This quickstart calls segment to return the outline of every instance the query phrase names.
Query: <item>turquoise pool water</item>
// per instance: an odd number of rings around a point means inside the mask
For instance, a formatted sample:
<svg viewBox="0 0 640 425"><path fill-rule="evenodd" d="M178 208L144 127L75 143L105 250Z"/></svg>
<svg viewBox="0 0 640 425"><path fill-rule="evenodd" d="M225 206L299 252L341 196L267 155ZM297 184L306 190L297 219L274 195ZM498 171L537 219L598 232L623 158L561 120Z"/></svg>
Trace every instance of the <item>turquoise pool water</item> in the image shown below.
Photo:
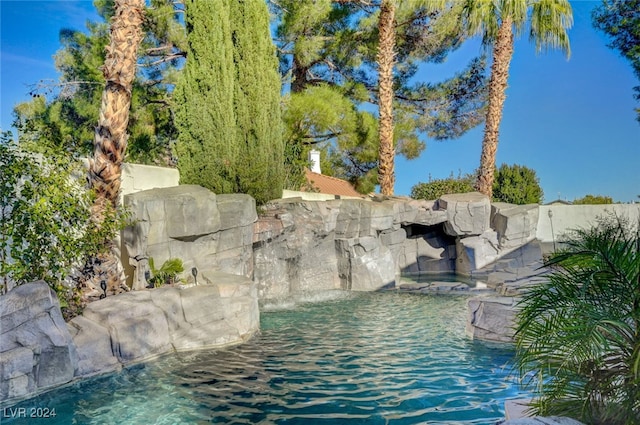
<svg viewBox="0 0 640 425"><path fill-rule="evenodd" d="M208 423L255 424L492 424L503 418L503 400L524 395L510 375L509 364L513 354L509 345L490 344L469 340L464 333L467 297L404 294L391 292L355 293L338 292L323 295L323 300L291 306L264 305L261 334L246 344L225 350L174 354L107 376L68 386L0 411L2 424L203 424ZM56 416L44 419L17 417L20 407L28 414L36 409L55 409Z"/></svg>

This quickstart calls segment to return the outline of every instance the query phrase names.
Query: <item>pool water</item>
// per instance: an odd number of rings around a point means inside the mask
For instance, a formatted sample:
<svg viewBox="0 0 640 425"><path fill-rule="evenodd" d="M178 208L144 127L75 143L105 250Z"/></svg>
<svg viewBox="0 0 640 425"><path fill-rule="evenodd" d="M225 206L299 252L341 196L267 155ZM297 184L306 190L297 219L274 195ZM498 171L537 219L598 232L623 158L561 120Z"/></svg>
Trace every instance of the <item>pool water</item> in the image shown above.
<svg viewBox="0 0 640 425"><path fill-rule="evenodd" d="M3 424L41 423L46 424L198 424L212 423L253 424L492 424L504 417L504 400L524 396L511 374L509 365L513 354L511 346L473 341L465 337L466 296L415 295L390 291L370 293L337 292L323 295L325 300L299 304L282 309L276 305L263 305L260 335L245 344L227 349L174 354L106 376L70 385L23 402L1 412ZM20 407L28 413L37 409L55 409L56 417L38 420L16 417Z"/></svg>

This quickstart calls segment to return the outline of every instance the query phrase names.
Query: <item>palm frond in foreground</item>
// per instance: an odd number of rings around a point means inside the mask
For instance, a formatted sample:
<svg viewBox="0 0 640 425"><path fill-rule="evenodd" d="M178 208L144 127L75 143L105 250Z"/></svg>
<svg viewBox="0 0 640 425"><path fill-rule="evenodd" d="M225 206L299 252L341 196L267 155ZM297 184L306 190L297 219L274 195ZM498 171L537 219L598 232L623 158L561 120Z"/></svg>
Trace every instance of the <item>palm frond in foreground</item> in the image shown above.
<svg viewBox="0 0 640 425"><path fill-rule="evenodd" d="M575 231L569 236L564 249L554 254L546 265L552 268L548 282L532 289L521 299L516 332L516 367L525 384L534 387L537 395L532 407L535 414L570 416L590 424L640 424L640 223L631 224L627 219L613 216L602 220L594 228Z"/></svg>

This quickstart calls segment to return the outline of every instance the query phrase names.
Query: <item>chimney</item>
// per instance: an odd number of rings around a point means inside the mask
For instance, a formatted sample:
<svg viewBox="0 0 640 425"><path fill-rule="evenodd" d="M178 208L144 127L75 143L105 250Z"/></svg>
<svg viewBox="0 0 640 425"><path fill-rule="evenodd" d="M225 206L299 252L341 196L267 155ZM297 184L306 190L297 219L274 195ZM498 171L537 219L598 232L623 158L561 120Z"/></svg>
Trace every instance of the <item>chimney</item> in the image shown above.
<svg viewBox="0 0 640 425"><path fill-rule="evenodd" d="M315 173L321 174L320 159L320 151L313 149L309 152L309 161L311 164L311 171Z"/></svg>

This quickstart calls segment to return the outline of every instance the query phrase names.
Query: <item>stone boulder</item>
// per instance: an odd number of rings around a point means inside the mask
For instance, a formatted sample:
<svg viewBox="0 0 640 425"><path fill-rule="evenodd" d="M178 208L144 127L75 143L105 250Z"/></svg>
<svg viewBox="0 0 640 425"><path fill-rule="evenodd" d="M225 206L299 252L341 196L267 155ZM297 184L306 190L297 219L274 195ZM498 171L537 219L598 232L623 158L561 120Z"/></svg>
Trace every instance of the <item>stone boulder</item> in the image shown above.
<svg viewBox="0 0 640 425"><path fill-rule="evenodd" d="M339 213L336 219L336 226L335 228L336 238L344 239L361 237L376 236L380 231L400 228L400 224L395 224L395 213L393 203L388 201L378 202L374 202L363 200L345 200L340 205Z"/></svg>
<svg viewBox="0 0 640 425"><path fill-rule="evenodd" d="M77 349L78 361L75 373L76 377L86 377L111 371L119 370L122 366L118 358L113 354L110 335L108 329L100 324L88 319L83 316L77 316L67 323L68 328Z"/></svg>
<svg viewBox="0 0 640 425"><path fill-rule="evenodd" d="M501 252L496 232L492 230L487 230L480 235L467 237L458 240L456 244L456 273L463 275L471 275L476 271L485 267L493 263L501 257Z"/></svg>
<svg viewBox="0 0 640 425"><path fill-rule="evenodd" d="M366 291L375 290L388 285L394 285L396 276L394 260L390 250L381 244L378 238L372 237L363 237L350 239L336 239L336 251L341 253L338 262L338 266L342 289L358 291Z"/></svg>
<svg viewBox="0 0 640 425"><path fill-rule="evenodd" d="M58 298L54 291L43 281L19 285L0 298L0 401L19 398L35 394L46 389L69 382L73 379L78 360L76 350L61 313Z"/></svg>
<svg viewBox="0 0 640 425"><path fill-rule="evenodd" d="M130 363L149 359L168 352L210 347L219 347L245 341L259 330L259 314L256 288L252 281L243 277L204 269L199 275L199 286L163 287L149 291L135 291L108 298L89 304L85 309L82 316L74 318L70 323L76 344L79 348L80 365L77 375L88 375L109 371Z"/></svg>
<svg viewBox="0 0 640 425"><path fill-rule="evenodd" d="M134 224L123 231L123 241L132 269L126 271L132 276L131 286L135 289L141 289L147 286L147 277L150 273L148 262L153 257L156 268L160 268L165 261L171 258L178 258L183 261L185 272L182 278L191 279L191 271L194 267L199 270L212 269L248 277L253 274L253 261L252 249L254 224L257 219L255 200L248 195L241 194L225 195L217 195L205 188L195 185L182 185L176 187L153 189L130 194L124 197L124 204L131 213Z"/></svg>
<svg viewBox="0 0 640 425"><path fill-rule="evenodd" d="M301 292L339 289L341 284L338 272L338 261L336 255L335 232L343 201L337 200L323 202L311 201L303 201L296 198L276 201L265 206L256 226L256 232L254 236L254 279L258 285L259 299L281 298ZM346 229L349 225L344 214L341 225Z"/></svg>
<svg viewBox="0 0 640 425"><path fill-rule="evenodd" d="M539 212L539 207L537 204L521 205L516 205L498 202L492 204L491 223L491 227L497 232L499 245L501 249L517 248L535 239L536 235Z"/></svg>
<svg viewBox="0 0 640 425"><path fill-rule="evenodd" d="M150 359L164 353L201 348L217 348L246 341L258 331L260 319L256 286L250 278L204 269L199 275L199 285L171 287L167 286L149 291L133 291L99 300L88 305L81 316L74 317L69 323L64 323L56 294L43 282L30 283L19 286L0 298L0 402L33 396L40 392L69 382L78 378L115 371L125 365Z"/></svg>
<svg viewBox="0 0 640 425"><path fill-rule="evenodd" d="M448 235L464 237L476 235L480 235L490 229L491 205L488 197L478 192L454 194L444 195L438 199L438 209L446 211L447 219L444 228Z"/></svg>
<svg viewBox="0 0 640 425"><path fill-rule="evenodd" d="M395 218L397 222L403 225L407 225L418 224L426 226L430 226L442 223L447 221L447 212L443 210L438 209L437 201L417 200L409 198L393 203L395 210Z"/></svg>
<svg viewBox="0 0 640 425"><path fill-rule="evenodd" d="M469 299L467 304L468 310L468 317L466 327L466 332L471 338L490 341L503 342L512 342L514 337L517 298L496 296L481 296Z"/></svg>

